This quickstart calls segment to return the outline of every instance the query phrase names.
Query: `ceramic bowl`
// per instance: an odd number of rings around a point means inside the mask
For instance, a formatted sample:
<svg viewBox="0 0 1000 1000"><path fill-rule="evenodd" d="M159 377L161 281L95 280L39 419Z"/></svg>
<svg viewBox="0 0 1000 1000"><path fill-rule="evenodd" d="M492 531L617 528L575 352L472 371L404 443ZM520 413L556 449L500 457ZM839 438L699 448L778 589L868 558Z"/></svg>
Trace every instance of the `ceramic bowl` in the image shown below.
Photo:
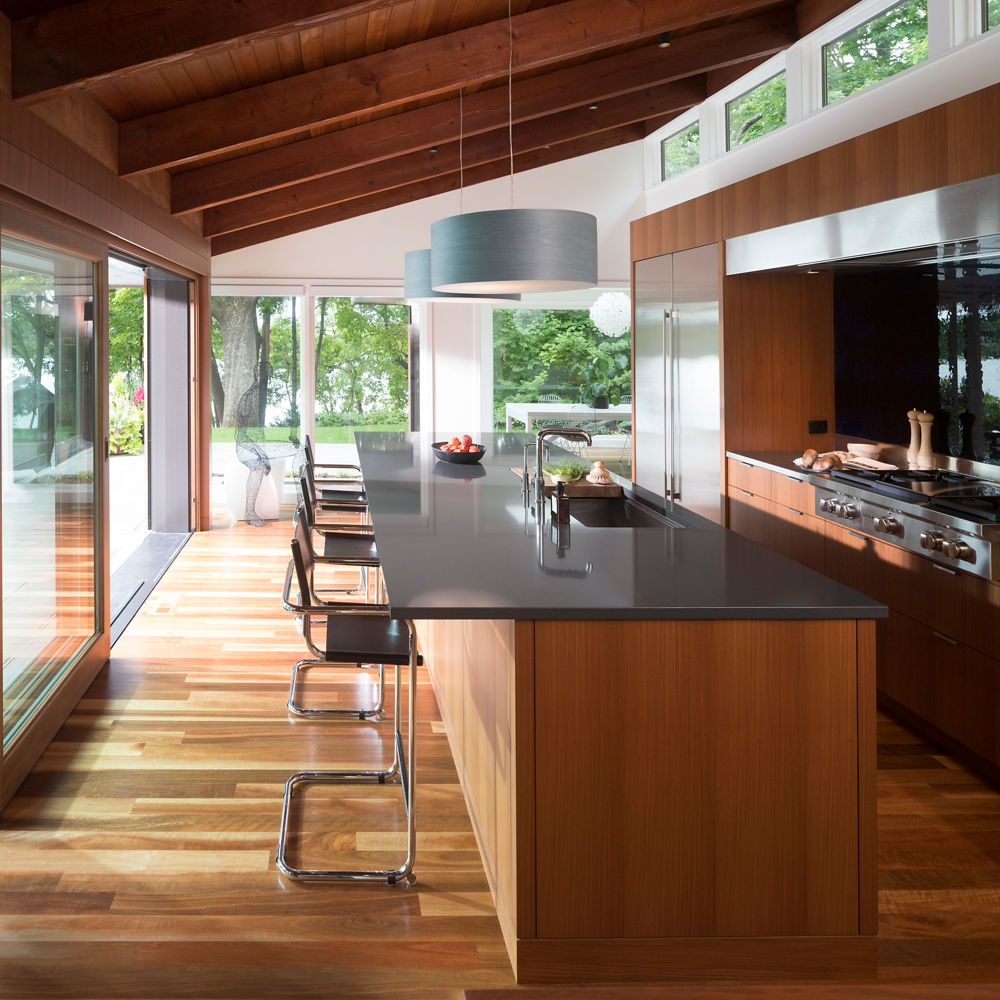
<svg viewBox="0 0 1000 1000"><path fill-rule="evenodd" d="M867 443L848 443L847 450L853 455L878 460L882 450L880 445Z"/></svg>
<svg viewBox="0 0 1000 1000"><path fill-rule="evenodd" d="M483 444L476 444L480 451L474 452L451 452L441 450L443 445L447 444L447 441L434 442L431 446L436 458L442 461L455 464L476 464L480 462L485 453Z"/></svg>

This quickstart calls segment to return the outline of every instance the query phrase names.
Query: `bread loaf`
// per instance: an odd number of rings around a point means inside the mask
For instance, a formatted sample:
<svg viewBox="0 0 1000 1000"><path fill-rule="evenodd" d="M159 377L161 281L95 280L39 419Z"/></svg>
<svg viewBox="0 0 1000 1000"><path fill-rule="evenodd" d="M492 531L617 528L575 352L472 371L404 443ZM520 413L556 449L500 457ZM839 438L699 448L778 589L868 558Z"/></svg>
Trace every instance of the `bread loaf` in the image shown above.
<svg viewBox="0 0 1000 1000"><path fill-rule="evenodd" d="M801 459L801 464L803 468L812 468L818 457L818 453L815 449L809 448L804 453Z"/></svg>

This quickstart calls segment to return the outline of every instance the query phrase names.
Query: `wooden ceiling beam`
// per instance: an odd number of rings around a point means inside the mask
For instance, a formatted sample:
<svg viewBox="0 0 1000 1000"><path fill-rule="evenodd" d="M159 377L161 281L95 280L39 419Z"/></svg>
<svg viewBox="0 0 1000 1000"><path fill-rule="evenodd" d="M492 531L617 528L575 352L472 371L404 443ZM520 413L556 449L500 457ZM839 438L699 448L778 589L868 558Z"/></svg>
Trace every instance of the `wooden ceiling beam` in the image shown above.
<svg viewBox="0 0 1000 1000"><path fill-rule="evenodd" d="M185 164L205 155L236 150L269 138L294 134L377 108L389 108L507 76L509 54L508 23L503 19L144 117L120 124L119 135L119 172L124 176ZM746 14L773 4L773 0L646 0L642 3L610 4L605 0L570 0L512 17L514 72L542 68L567 59L594 54L608 47L651 38L659 33L730 15Z"/></svg>
<svg viewBox="0 0 1000 1000"><path fill-rule="evenodd" d="M461 106L457 98L349 128L174 174L172 181L172 209L175 214L198 211L228 202L407 154L456 139L461 131L467 138L506 124L508 113L506 87L497 87L465 96ZM773 54L788 47L796 39L791 10L785 8L680 37L667 49L649 46L514 82L513 123L565 110L590 100L602 101L635 91Z"/></svg>
<svg viewBox="0 0 1000 1000"><path fill-rule="evenodd" d="M795 14L798 32L800 37L810 33L856 4L857 0L799 0L795 5Z"/></svg>
<svg viewBox="0 0 1000 1000"><path fill-rule="evenodd" d="M424 198L459 189L459 176L457 172L386 191L219 236L211 241L213 256L266 242L286 236L420 200ZM633 124L592 135L575 142L558 144L515 157L515 173L639 140L645 135L642 124ZM464 180L467 186L506 176L510 163L504 159L465 172ZM406 250L419 248L399 247L399 274L403 269L403 255Z"/></svg>
<svg viewBox="0 0 1000 1000"><path fill-rule="evenodd" d="M12 22L12 89L14 97L26 104L48 99L112 76L120 77L157 64L165 63L307 28L330 20L366 14L405 2L399 0L218 0L87 0Z"/></svg>
<svg viewBox="0 0 1000 1000"><path fill-rule="evenodd" d="M424 149L371 166L367 165L329 177L257 195L203 212L203 236L211 237L392 188L458 171L463 163L465 170L509 157L508 130L504 127L466 139L462 144L456 141L437 147L435 152ZM707 94L703 75L598 103L597 108L581 107L524 123L513 130L515 154L541 149L669 113L677 114L703 101Z"/></svg>

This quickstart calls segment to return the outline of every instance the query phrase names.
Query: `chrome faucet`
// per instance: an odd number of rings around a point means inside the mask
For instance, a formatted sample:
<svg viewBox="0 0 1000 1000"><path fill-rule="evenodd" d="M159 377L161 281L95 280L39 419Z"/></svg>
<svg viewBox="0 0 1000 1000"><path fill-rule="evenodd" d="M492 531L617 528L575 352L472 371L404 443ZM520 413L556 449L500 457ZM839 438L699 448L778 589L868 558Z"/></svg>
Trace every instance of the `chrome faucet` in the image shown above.
<svg viewBox="0 0 1000 1000"><path fill-rule="evenodd" d="M538 431L536 438L535 498L536 516L543 510L545 493L543 463L543 448L546 437L559 437L569 440L583 440L588 445L592 444L592 437L585 429L573 427L545 427Z"/></svg>

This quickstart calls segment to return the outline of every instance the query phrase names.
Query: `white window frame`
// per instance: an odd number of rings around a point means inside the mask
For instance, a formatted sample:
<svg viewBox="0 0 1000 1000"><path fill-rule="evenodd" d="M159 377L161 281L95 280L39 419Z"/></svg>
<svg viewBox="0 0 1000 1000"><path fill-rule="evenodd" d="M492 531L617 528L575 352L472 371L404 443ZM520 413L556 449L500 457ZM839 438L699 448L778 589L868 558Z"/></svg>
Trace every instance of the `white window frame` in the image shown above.
<svg viewBox="0 0 1000 1000"><path fill-rule="evenodd" d="M700 124L700 166L724 155L733 155L757 142L726 150L725 104L783 70L786 74L786 126L772 131L758 141L764 141L795 123L827 109L823 102L823 47L894 6L899 0L863 0L735 81L697 106L676 117L645 139L645 173L647 190L678 179L662 180L660 143L697 120ZM910 69L915 69L984 34L981 0L928 0L928 58ZM840 105L900 77L908 71L904 70L828 106Z"/></svg>

